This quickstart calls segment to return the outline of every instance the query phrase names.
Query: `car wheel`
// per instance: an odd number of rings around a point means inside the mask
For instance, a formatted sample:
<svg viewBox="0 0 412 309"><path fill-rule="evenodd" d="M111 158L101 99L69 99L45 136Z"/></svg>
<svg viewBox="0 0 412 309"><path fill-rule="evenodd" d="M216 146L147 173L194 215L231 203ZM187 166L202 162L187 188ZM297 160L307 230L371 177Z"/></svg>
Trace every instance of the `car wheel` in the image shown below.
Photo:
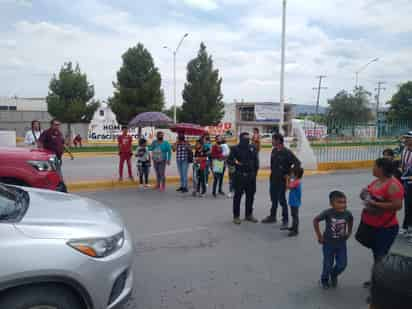
<svg viewBox="0 0 412 309"><path fill-rule="evenodd" d="M36 287L20 288L11 291L4 296L4 298L0 299L0 308L27 309L82 309L84 308L76 295L68 289L51 285L45 285Z"/></svg>

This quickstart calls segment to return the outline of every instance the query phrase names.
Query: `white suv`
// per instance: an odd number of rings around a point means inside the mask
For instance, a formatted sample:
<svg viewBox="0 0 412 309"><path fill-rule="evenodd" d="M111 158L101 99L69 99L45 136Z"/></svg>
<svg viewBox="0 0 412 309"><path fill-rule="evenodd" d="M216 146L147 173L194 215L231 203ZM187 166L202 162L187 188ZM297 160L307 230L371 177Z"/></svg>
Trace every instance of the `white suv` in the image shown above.
<svg viewBox="0 0 412 309"><path fill-rule="evenodd" d="M133 272L132 268L133 250L131 238L119 216L108 208L97 202L72 195L43 190L6 186L0 184L0 308L15 309L112 309L127 299L131 293L133 284Z"/></svg>

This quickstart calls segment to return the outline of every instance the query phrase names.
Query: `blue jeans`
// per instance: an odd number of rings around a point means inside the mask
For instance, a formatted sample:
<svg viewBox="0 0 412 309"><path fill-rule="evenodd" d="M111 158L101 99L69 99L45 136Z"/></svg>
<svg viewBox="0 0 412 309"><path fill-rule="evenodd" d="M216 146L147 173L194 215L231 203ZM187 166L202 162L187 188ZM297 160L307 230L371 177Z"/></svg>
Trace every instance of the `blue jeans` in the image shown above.
<svg viewBox="0 0 412 309"><path fill-rule="evenodd" d="M375 237L375 241L372 248L371 247L374 257L375 261L377 261L387 255L398 234L399 230L399 226L398 225L387 228L383 228L377 229Z"/></svg>
<svg viewBox="0 0 412 309"><path fill-rule="evenodd" d="M322 282L329 282L331 276L338 276L346 269L347 265L347 249L346 242L342 242L344 243L334 245L330 244L323 244L323 269L321 277Z"/></svg>
<svg viewBox="0 0 412 309"><path fill-rule="evenodd" d="M181 189L182 188L187 189L188 187L188 169L189 165L188 161L177 161L177 166L180 178Z"/></svg>

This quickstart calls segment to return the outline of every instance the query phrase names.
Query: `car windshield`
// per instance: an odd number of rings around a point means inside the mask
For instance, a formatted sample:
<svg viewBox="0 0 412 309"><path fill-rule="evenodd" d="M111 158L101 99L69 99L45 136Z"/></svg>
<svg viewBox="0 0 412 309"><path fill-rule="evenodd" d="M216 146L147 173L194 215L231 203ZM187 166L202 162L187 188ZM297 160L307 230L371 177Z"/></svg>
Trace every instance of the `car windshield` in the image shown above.
<svg viewBox="0 0 412 309"><path fill-rule="evenodd" d="M27 207L28 203L28 194L24 190L12 187L7 187L0 184L0 221L15 220L19 218L25 211Z"/></svg>

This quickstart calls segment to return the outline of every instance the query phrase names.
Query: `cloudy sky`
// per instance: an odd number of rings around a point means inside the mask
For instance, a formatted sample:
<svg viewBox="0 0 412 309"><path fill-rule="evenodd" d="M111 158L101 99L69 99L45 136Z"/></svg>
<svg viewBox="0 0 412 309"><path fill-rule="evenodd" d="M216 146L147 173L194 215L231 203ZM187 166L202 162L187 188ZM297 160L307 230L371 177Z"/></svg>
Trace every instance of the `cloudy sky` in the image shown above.
<svg viewBox="0 0 412 309"><path fill-rule="evenodd" d="M187 62L196 55L200 42L204 41L213 57L223 79L223 92L226 103L234 100L279 101L279 93L281 10L282 0L115 0L0 0L0 96L46 96L49 78L67 61L78 62L95 86L97 99L105 99L113 93L112 83L121 64L121 56L128 48L141 42L150 50L162 75L162 82L168 105L172 104L172 53L163 48L164 44L174 48L185 32L190 34L178 53L178 94L181 93L185 79ZM288 0L287 40L286 97L294 103L314 104L315 94L312 88L317 86L316 75L327 75L324 85L329 88L322 93L322 104L342 89L353 89L355 82L355 72L371 59L379 57L379 61L369 66L360 76L360 84L373 92L379 79L387 82L383 100L388 99L396 89L398 84L412 78L412 1L406 0Z"/></svg>

